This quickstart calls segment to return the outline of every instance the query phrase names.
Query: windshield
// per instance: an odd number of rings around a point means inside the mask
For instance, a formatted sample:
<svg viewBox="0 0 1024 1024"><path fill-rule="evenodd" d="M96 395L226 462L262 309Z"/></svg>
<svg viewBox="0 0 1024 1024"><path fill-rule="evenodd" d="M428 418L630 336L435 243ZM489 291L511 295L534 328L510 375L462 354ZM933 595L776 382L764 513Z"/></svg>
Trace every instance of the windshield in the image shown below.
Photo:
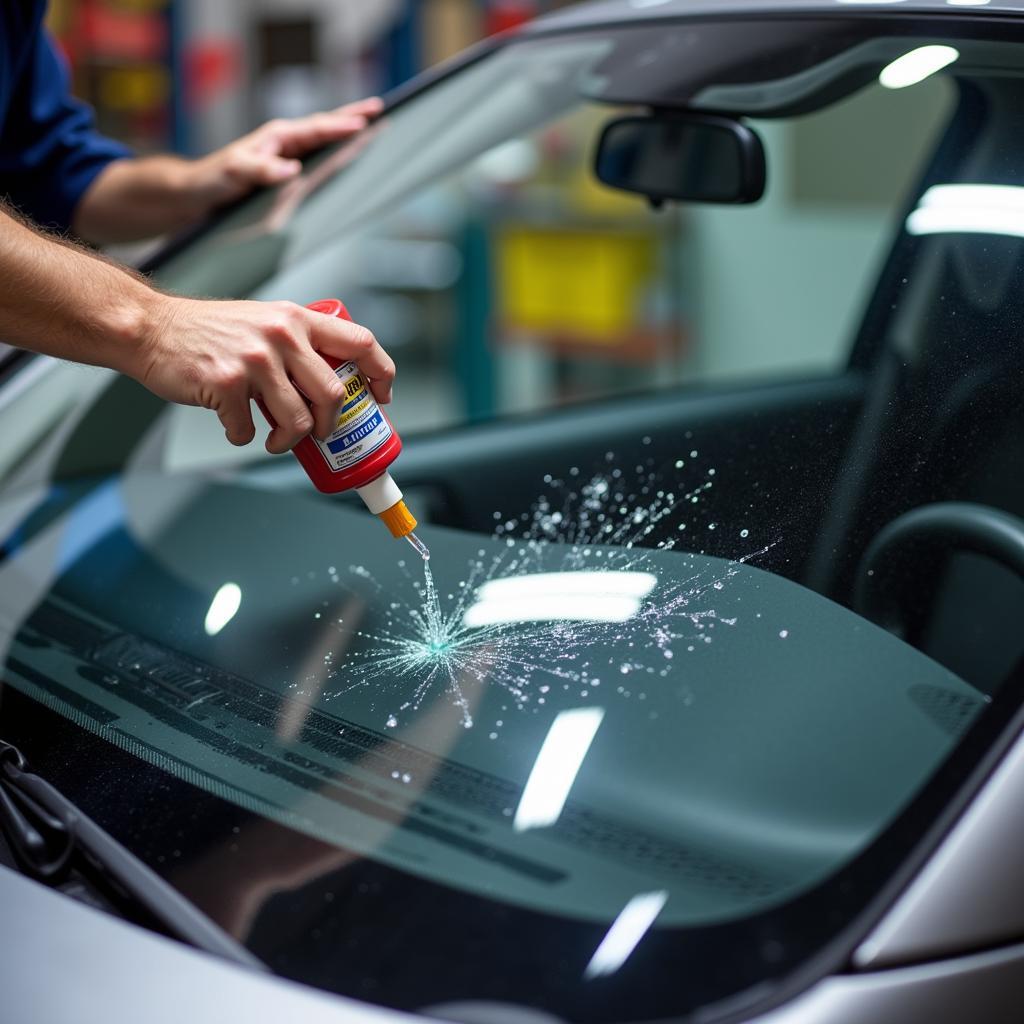
<svg viewBox="0 0 1024 1024"><path fill-rule="evenodd" d="M751 381L835 371L844 364L907 195L952 111L955 91L949 76L936 76L911 89L892 91L876 83L878 67L927 36L874 38L875 27L795 22L784 31L774 23L753 24L744 43L733 29L712 24L667 35L648 28L556 38L508 47L388 114L367 136L312 160L302 181L246 204L154 271L160 285L190 293L311 302L336 293L386 341L402 368L395 424L405 434L647 389L730 380ZM652 211L644 200L598 186L590 168L599 129L613 116L672 87L672 102L708 109L749 106L769 154L769 193L763 204L742 209L695 205ZM259 445L236 455L207 416L180 409L171 415L164 458L172 468L259 458ZM774 68L745 53L754 38L783 49ZM773 83L743 96L733 64ZM681 63L673 47L700 52L707 64Z"/></svg>
<svg viewBox="0 0 1024 1024"><path fill-rule="evenodd" d="M513 42L410 98L357 141L317 156L299 182L253 198L156 266L160 285L192 293L314 300L337 295L394 350L401 372L394 410L408 447L395 467L433 555L426 564L345 499L317 498L293 460L233 459L212 417L173 408L102 372L37 361L32 384L0 393L0 426L9 427L1 504L0 619L5 652L0 737L280 974L388 1006L423 1010L479 1002L527 1005L581 1022L675 1017L744 993L752 1001L838 936L892 878L970 767L965 739L995 728L1021 655L1022 570L976 539L995 529L1024 535L1019 273L1019 106L1024 44L970 22L857 18L623 28ZM590 169L598 133L612 116L669 104L745 115L766 143L770 191L757 206L663 208L597 186ZM958 49L952 69L894 91L877 80L901 55L943 42Z"/></svg>

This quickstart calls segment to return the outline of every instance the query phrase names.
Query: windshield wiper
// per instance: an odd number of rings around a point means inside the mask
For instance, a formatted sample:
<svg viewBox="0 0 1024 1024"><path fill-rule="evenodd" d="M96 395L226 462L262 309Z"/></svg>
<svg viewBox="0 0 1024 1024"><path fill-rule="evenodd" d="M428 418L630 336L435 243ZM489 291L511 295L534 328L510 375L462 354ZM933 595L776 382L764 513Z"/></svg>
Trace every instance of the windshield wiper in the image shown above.
<svg viewBox="0 0 1024 1024"><path fill-rule="evenodd" d="M267 970L266 966L87 816L50 784L30 770L24 757L16 747L0 740L0 826L20 867L28 875L50 886L61 885L75 868L112 898L114 903L127 903L146 912L169 934L197 948L253 969Z"/></svg>

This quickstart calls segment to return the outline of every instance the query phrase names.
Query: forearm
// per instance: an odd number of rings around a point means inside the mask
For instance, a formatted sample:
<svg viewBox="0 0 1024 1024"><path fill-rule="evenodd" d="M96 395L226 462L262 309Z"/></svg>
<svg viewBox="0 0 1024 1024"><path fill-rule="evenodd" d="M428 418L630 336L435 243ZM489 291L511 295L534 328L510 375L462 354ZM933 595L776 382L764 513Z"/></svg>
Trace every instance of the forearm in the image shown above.
<svg viewBox="0 0 1024 1024"><path fill-rule="evenodd" d="M48 355L112 368L135 378L161 398L216 411L232 444L248 444L254 434L250 401L260 399L276 425L267 440L267 450L277 454L292 448L313 429L323 438L336 426L346 392L327 358L356 363L381 403L390 402L395 367L370 332L354 323L289 303L203 301L159 293L138 276L90 252L32 229L0 204L0 340Z"/></svg>
<svg viewBox="0 0 1024 1024"><path fill-rule="evenodd" d="M113 162L95 179L78 204L72 227L78 237L98 245L146 239L183 228L203 217L210 209L210 198L195 187L200 163L171 156L155 156Z"/></svg>
<svg viewBox="0 0 1024 1024"><path fill-rule="evenodd" d="M141 351L150 324L159 317L165 298L133 274L87 251L31 229L0 205L0 277L5 283L0 303L0 340L41 353L90 364L107 366L126 373L137 374Z"/></svg>

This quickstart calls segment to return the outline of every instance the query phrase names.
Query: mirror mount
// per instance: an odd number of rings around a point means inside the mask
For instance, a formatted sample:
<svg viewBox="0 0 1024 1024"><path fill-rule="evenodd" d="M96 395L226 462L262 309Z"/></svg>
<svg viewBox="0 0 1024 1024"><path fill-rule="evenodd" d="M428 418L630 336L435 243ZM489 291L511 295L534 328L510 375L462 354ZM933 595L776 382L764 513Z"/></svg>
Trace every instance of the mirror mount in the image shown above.
<svg viewBox="0 0 1024 1024"><path fill-rule="evenodd" d="M667 201L737 204L756 203L764 194L767 172L763 142L757 133L737 117L655 108L647 114L617 117L606 124L600 138L595 163L595 174L600 181L611 187L644 195L657 210Z"/></svg>

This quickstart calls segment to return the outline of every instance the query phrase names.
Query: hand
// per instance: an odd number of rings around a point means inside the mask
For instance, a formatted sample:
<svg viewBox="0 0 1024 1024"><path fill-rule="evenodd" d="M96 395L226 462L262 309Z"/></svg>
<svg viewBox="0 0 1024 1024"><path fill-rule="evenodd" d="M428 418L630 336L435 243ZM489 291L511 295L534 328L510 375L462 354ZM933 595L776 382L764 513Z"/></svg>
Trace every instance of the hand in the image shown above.
<svg viewBox="0 0 1024 1024"><path fill-rule="evenodd" d="M287 302L206 301L159 295L128 373L160 397L175 402L212 409L219 417L231 444L241 446L252 442L255 432L250 401L260 398L276 423L265 445L272 455L288 451L312 431L322 439L334 430L345 395L344 386L318 352L357 363L380 404L390 403L396 366L365 327Z"/></svg>
<svg viewBox="0 0 1024 1024"><path fill-rule="evenodd" d="M189 164L182 186L192 204L203 212L242 197L257 187L281 184L297 176L303 168L298 157L328 144L344 140L365 128L384 109L380 98L370 98L332 110L291 120L273 120L221 149Z"/></svg>

